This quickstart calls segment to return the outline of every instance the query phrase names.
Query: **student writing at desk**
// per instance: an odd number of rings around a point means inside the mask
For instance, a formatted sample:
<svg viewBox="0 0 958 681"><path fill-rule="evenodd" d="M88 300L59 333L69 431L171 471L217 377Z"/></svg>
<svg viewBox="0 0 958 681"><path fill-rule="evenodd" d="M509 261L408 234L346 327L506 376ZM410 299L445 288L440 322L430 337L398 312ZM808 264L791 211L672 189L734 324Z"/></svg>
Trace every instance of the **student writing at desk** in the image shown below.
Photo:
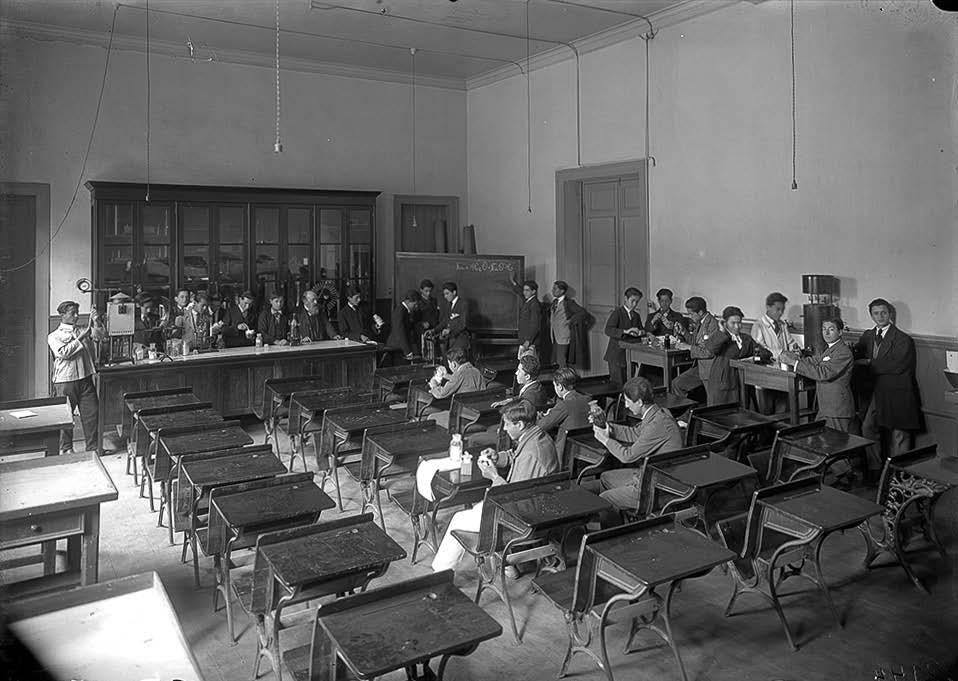
<svg viewBox="0 0 958 681"><path fill-rule="evenodd" d="M491 449L482 450L477 464L484 477L491 480L494 486L523 481L551 474L559 471L559 461L553 441L542 429L535 425L536 413L532 404L525 400L514 400L501 409L504 430L515 444L512 450L497 452ZM432 567L435 572L456 568L465 551L451 533L454 529L478 533L480 526L483 502L479 502L469 510L460 511L453 515L433 560ZM508 475L504 479L498 469L510 465ZM517 570L507 570L507 575L514 577L518 575Z"/></svg>
<svg viewBox="0 0 958 681"><path fill-rule="evenodd" d="M557 397L556 404L539 419L538 425L546 432L556 431L555 439L557 451L563 453L566 435L569 430L589 426L589 403L592 398L575 390L579 377L575 371L568 367L563 367L556 370L553 374L553 386Z"/></svg>
<svg viewBox="0 0 958 681"><path fill-rule="evenodd" d="M645 330L648 334L656 336L673 335L682 340L687 340L686 327L686 320L679 312L671 309L673 301L673 292L667 288L661 288L656 292L657 307L653 307L653 303L649 303L651 310L645 325Z"/></svg>
<svg viewBox="0 0 958 681"><path fill-rule="evenodd" d="M681 432L675 420L668 411L661 408L654 402L654 391L650 381L641 377L635 377L626 382L623 392L627 409L642 420L636 427L610 423L604 427L593 425L594 436L619 461L628 466L652 454L680 449L683 443ZM599 480L604 491L600 495L620 510L633 510L637 508L640 496L640 488L636 477L637 469L632 467L604 471Z"/></svg>
<svg viewBox="0 0 958 681"><path fill-rule="evenodd" d="M769 351L772 361L778 363L781 353L785 351L794 351L800 349L799 342L790 332L787 321L782 319L788 298L779 292L772 292L765 299L765 314L756 321L751 330L751 334L757 343ZM785 392L756 387L756 399L759 411L764 414L771 414L787 409L787 396Z"/></svg>
<svg viewBox="0 0 958 681"><path fill-rule="evenodd" d="M289 320L283 308L285 300L284 295L278 291L271 293L269 300L269 307L260 313L257 329L258 333L262 335L264 344L271 344L281 346L287 344L287 336L289 329Z"/></svg>
<svg viewBox="0 0 958 681"><path fill-rule="evenodd" d="M405 294L399 304L394 307L391 317L390 331L388 336L387 345L399 349L406 360L413 360L419 355L419 346L418 335L415 329L415 316L420 299L418 292L409 289Z"/></svg>
<svg viewBox="0 0 958 681"><path fill-rule="evenodd" d="M690 356L697 361L693 366L682 373L672 382L672 393L685 399L691 391L701 386L705 386L707 396L709 388L708 380L714 355L708 347L708 340L719 332L718 322L708 310L706 300L697 296L693 296L686 301L686 310L694 326L689 340L690 344Z"/></svg>
<svg viewBox="0 0 958 681"><path fill-rule="evenodd" d="M61 318L59 326L48 335L48 345L54 357L52 381L56 395L67 397L71 412L79 411L86 451L97 452L100 442L98 427L98 397L93 377L96 371L93 355L92 341L101 339L104 335L100 329L94 327L91 313L91 324L82 329L76 328L79 317L79 304L73 301L65 301L58 304L57 311ZM73 452L73 427L60 431L60 453Z"/></svg>
<svg viewBox="0 0 958 681"><path fill-rule="evenodd" d="M255 297L253 293L247 290L240 294L236 301L228 304L223 319L223 327L221 331L226 347L248 347L254 345L257 325L257 318L253 304Z"/></svg>
<svg viewBox="0 0 958 681"><path fill-rule="evenodd" d="M822 321L822 334L827 346L823 351L816 351L811 357L803 357L793 351L783 351L779 357L780 361L793 366L796 373L816 381L816 397L819 406L816 419L825 421L827 426L836 430L858 435L861 431L856 417L853 391L851 387L854 359L853 351L843 342L842 335L845 323L840 319Z"/></svg>
<svg viewBox="0 0 958 681"><path fill-rule="evenodd" d="M763 362L769 361L770 353L756 342L749 334L742 331L743 312L739 307L729 306L723 310L720 330L708 340L708 347L714 356L709 375L707 392L709 405L730 403L739 401L739 383L738 370L729 365L731 359L753 359L757 357Z"/></svg>
<svg viewBox="0 0 958 681"><path fill-rule="evenodd" d="M526 280L520 286L513 274L511 280L515 292L521 296L523 301L520 307L518 319L518 338L519 344L518 353L520 357L530 350L537 353L540 345L539 337L541 330L541 306L538 296L538 284L532 280Z"/></svg>
<svg viewBox="0 0 958 681"><path fill-rule="evenodd" d="M608 319L604 330L605 334L609 339L604 358L608 364L610 380L622 386L628 378L628 364L626 354L626 350L619 345L619 341L625 338L639 338L645 334L640 314L637 308L644 294L637 288L631 286L625 290L623 305L614 309Z"/></svg>
<svg viewBox="0 0 958 681"><path fill-rule="evenodd" d="M329 321L327 315L320 305L318 293L310 289L303 293L301 306L297 309L295 313L303 343L341 338Z"/></svg>

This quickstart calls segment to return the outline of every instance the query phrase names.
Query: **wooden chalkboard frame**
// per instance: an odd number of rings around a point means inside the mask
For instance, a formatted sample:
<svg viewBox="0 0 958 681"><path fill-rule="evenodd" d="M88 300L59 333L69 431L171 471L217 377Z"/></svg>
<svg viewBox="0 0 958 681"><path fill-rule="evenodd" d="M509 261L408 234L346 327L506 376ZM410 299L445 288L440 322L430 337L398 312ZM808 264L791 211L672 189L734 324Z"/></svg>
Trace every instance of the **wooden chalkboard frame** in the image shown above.
<svg viewBox="0 0 958 681"><path fill-rule="evenodd" d="M427 261L438 261L443 263L468 262L472 261L480 268L483 261L505 261L512 264L516 281L521 283L525 278L525 257L521 255L505 255L483 254L470 255L445 253L415 252L395 252L393 276L393 288L394 302L398 302L405 291L411 285L400 283L400 274L417 260L426 265ZM509 319L509 326L493 326L483 323L481 302L472 291L463 290L464 298L469 304L470 318L467 322L469 328L474 334L485 335L516 335L518 331L518 318L521 301L519 295L514 295L514 302ZM418 289L418 281L422 278L430 278L436 286L434 294L441 306L444 302L441 295L442 283L448 279L440 273L433 273L422 269L417 276L417 280L412 287ZM457 284L463 285L458 278L454 278ZM508 269L498 271L508 272Z"/></svg>

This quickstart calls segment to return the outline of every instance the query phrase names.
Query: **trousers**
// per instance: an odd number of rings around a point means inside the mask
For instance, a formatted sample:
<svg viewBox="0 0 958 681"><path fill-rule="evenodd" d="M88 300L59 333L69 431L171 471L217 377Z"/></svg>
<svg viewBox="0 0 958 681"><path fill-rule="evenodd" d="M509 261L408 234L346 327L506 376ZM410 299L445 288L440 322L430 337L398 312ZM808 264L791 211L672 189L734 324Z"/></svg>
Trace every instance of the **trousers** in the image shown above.
<svg viewBox="0 0 958 681"><path fill-rule="evenodd" d="M912 435L910 431L886 427L879 424L874 399L869 404L862 422L861 428L862 436L868 439L875 440L878 444L868 448L869 467L874 471L880 471L887 457L910 450L912 446Z"/></svg>
<svg viewBox="0 0 958 681"><path fill-rule="evenodd" d="M85 442L85 449L89 452L95 452L99 448L100 442L98 430L98 397L92 376L74 381L53 384L57 395L67 397L72 413L79 410L80 419ZM60 438L60 448L61 452L73 451L73 427L61 431Z"/></svg>
<svg viewBox="0 0 958 681"><path fill-rule="evenodd" d="M568 366L568 360L569 344L563 344L553 343L553 359L559 368Z"/></svg>
<svg viewBox="0 0 958 681"><path fill-rule="evenodd" d="M471 508L455 513L451 518L445 534L437 550L432 563L432 569L437 572L449 569L455 569L466 551L452 535L452 530L457 530L473 532L479 532L483 505L481 501Z"/></svg>

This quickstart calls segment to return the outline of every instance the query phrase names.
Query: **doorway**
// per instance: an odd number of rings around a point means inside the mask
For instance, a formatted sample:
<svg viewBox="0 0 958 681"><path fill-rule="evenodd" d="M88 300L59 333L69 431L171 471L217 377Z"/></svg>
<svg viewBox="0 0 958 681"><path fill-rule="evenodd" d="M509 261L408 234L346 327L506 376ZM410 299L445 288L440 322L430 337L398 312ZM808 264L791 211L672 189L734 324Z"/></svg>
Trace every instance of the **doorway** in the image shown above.
<svg viewBox="0 0 958 681"><path fill-rule="evenodd" d="M45 396L48 392L49 361L46 340L49 322L49 185L0 183L0 377L0 402Z"/></svg>
<svg viewBox="0 0 958 681"><path fill-rule="evenodd" d="M557 208L557 277L568 282L573 295L596 319L590 333L590 373L606 373L606 366L603 358L608 341L604 333L605 323L612 311L621 303L625 288L636 285L646 295L639 310L644 321L648 311L646 304L649 293L649 234L646 161L635 161L557 171L556 176Z"/></svg>
<svg viewBox="0 0 958 681"><path fill-rule="evenodd" d="M394 196L395 250L400 251L449 253L457 253L460 247L459 226L459 198L452 196L425 196L398 195Z"/></svg>

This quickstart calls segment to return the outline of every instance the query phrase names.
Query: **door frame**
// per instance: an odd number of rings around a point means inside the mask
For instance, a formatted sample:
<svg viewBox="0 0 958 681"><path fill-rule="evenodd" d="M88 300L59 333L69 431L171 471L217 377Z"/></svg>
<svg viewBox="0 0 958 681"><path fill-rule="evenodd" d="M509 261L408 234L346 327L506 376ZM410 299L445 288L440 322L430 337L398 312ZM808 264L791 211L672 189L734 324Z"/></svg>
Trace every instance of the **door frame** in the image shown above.
<svg viewBox="0 0 958 681"><path fill-rule="evenodd" d="M394 219L394 251L402 251L402 206L407 205L417 205L440 206L446 207L448 219L447 224L447 253L459 253L461 241L459 218L459 196L419 195L394 195L393 215Z"/></svg>
<svg viewBox="0 0 958 681"><path fill-rule="evenodd" d="M35 397L43 397L48 394L50 383L50 354L47 348L47 337L49 333L50 318L53 314L50 309L50 268L51 248L48 244L51 232L50 215L50 185L45 183L26 183L0 180L0 193L13 195L32 196L35 201L36 240L34 253L36 257L35 276L35 294L34 347L35 359L33 392Z"/></svg>

